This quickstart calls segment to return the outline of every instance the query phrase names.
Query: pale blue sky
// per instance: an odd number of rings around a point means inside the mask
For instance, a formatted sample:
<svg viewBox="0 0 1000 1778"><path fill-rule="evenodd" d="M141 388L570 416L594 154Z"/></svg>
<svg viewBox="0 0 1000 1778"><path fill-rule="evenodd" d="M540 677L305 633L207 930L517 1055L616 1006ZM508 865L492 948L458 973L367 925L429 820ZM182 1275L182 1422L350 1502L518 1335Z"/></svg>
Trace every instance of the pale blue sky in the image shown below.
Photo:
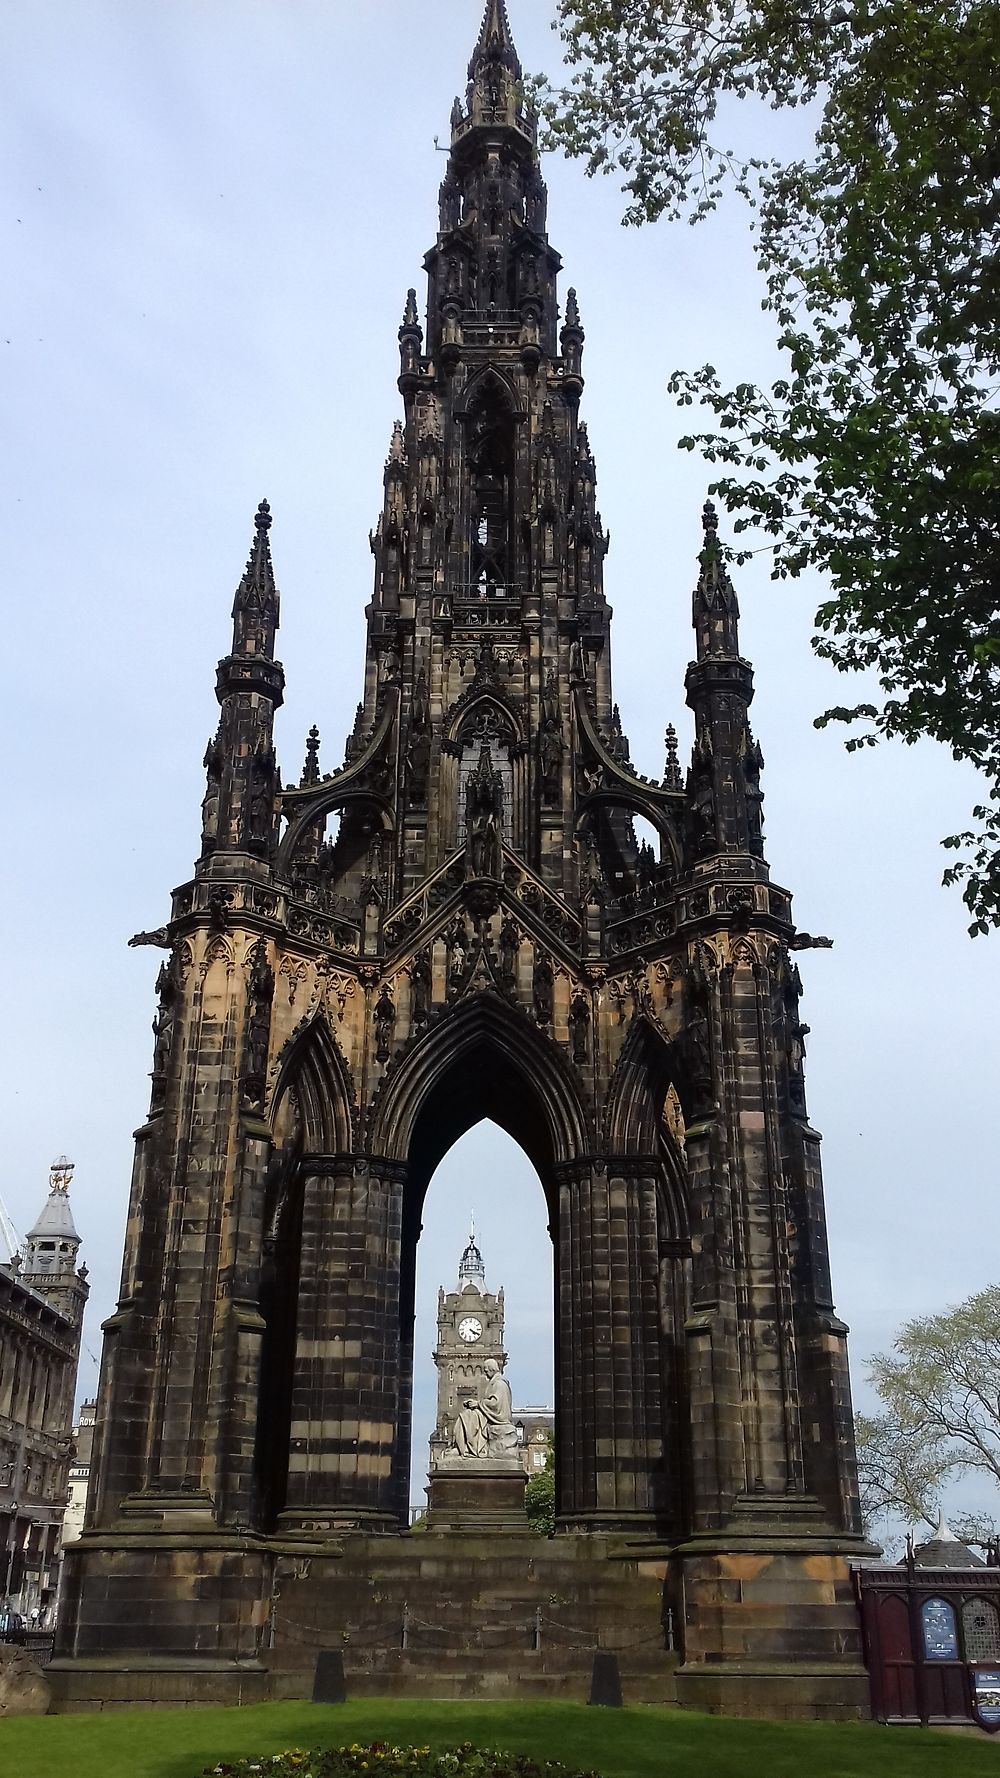
<svg viewBox="0 0 1000 1778"><path fill-rule="evenodd" d="M270 499L288 689L277 732L285 777L298 773L307 726L319 722L327 768L339 761L359 693L371 565L366 534L379 509L382 465L398 403L396 326L434 232L448 114L478 28L479 0L171 0L170 6L106 0L6 0L0 7L0 288L7 741L3 1197L21 1231L34 1220L52 1156L65 1148L77 1163L74 1206L94 1284L87 1345L115 1301L133 1130L147 1107L156 952L126 950L128 935L164 920L169 888L189 876L197 845L204 743L215 722L214 677L259 498ZM803 958L811 1116L824 1135L837 1304L852 1327L855 1371L903 1317L952 1301L995 1278L996 940L969 942L959 896L940 890L940 836L963 824L976 781L930 745L847 758L838 733L813 731L812 716L850 688L811 657L807 636L820 585L772 586L764 554L738 575L745 649L757 667L754 719L765 757L767 851L775 879L793 888L799 924L834 937L836 949ZM599 468L599 503L610 531L616 691L639 769L660 775L664 724L691 735L682 690L706 467L673 447L686 426L664 391L670 370L709 359L732 380L768 375L774 360L742 211L735 204L707 226L622 231L616 189L549 157L550 227L587 326L585 413ZM508 1141L483 1125L450 1154L430 1190L420 1260L418 1437L426 1436L432 1399L433 1292L451 1279L474 1202L492 1284L507 1284L512 1387L519 1398L549 1395L548 1255L540 1188ZM512 22L525 65L553 67L549 0L511 0Z"/></svg>

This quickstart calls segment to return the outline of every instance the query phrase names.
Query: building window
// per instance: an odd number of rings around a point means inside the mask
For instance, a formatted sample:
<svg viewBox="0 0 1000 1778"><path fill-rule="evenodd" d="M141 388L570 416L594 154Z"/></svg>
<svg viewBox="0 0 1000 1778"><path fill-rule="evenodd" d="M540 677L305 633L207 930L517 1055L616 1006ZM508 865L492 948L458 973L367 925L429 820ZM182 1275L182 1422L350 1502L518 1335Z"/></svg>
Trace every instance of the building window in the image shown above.
<svg viewBox="0 0 1000 1778"><path fill-rule="evenodd" d="M962 1608L962 1628L966 1662L995 1662L1000 1660L1000 1624L996 1607L990 1602L981 1598L966 1600Z"/></svg>

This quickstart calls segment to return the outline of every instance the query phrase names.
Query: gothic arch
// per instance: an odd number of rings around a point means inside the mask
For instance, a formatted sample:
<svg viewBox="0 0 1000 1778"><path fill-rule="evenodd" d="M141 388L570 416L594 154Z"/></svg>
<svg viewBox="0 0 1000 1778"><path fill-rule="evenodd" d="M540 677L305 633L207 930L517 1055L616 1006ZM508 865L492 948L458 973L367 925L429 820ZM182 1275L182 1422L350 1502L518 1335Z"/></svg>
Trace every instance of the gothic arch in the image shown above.
<svg viewBox="0 0 1000 1778"><path fill-rule="evenodd" d="M394 813L391 805L383 795L371 789L355 786L340 787L334 782L327 788L321 787L307 805L301 804L289 815L289 823L280 845L276 867L276 876L286 878L303 835L321 816L326 817L337 809L353 806L365 806L374 811L384 832L394 832Z"/></svg>
<svg viewBox="0 0 1000 1778"><path fill-rule="evenodd" d="M609 1152L639 1156L659 1154L662 1130L662 1108L669 1087L677 1084L679 1070L675 1047L645 1013L639 1013L632 1019L610 1081L604 1121Z"/></svg>
<svg viewBox="0 0 1000 1778"><path fill-rule="evenodd" d="M503 410L512 419L523 418L523 412L519 404L516 390L511 380L494 366L486 365L474 373L467 384L463 397L454 410L456 420L467 420L478 407L491 406Z"/></svg>
<svg viewBox="0 0 1000 1778"><path fill-rule="evenodd" d="M500 728L509 732L512 742L523 742L523 723L515 711L511 700L501 691L474 686L469 688L453 705L447 719L447 739L457 743L465 731L480 713L494 716Z"/></svg>
<svg viewBox="0 0 1000 1778"><path fill-rule="evenodd" d="M277 1076L272 1097L271 1124L274 1128L284 1096L293 1088L297 1097L302 1123L303 1150L306 1155L326 1155L350 1152L354 1146L354 1104L348 1066L324 1017L319 1012L293 1034L279 1059Z"/></svg>
<svg viewBox="0 0 1000 1778"><path fill-rule="evenodd" d="M590 793L578 803L577 834L585 827L589 814L596 808L624 808L646 820L657 831L664 845L666 857L677 872L681 870L683 854L675 822L657 797L644 795L640 789L633 790L618 782Z"/></svg>
<svg viewBox="0 0 1000 1778"><path fill-rule="evenodd" d="M488 991L470 995L431 1025L388 1075L373 1108L369 1145L372 1154L410 1165L411 1183L420 1196L442 1156L465 1130L484 1117L491 1118L520 1144L543 1178L554 1166L586 1155L594 1147L588 1114L572 1071L559 1050L522 1012Z"/></svg>

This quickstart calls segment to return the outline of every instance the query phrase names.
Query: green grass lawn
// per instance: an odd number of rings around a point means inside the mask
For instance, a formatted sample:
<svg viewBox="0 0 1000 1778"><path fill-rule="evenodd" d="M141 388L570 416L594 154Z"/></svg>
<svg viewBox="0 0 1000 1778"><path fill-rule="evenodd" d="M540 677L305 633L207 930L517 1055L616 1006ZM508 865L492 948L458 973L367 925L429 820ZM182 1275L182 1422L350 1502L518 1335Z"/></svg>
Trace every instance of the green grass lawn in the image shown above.
<svg viewBox="0 0 1000 1778"><path fill-rule="evenodd" d="M840 1778L935 1778L998 1773L1000 1742L910 1729L888 1729L866 1724L785 1724L712 1718L650 1706L604 1710L571 1703L481 1703L364 1700L333 1708L294 1703L258 1705L241 1709L174 1709L0 1720L0 1773L3 1778L194 1778L217 1760L301 1746L381 1739L443 1747L465 1739L594 1769L616 1778Z"/></svg>

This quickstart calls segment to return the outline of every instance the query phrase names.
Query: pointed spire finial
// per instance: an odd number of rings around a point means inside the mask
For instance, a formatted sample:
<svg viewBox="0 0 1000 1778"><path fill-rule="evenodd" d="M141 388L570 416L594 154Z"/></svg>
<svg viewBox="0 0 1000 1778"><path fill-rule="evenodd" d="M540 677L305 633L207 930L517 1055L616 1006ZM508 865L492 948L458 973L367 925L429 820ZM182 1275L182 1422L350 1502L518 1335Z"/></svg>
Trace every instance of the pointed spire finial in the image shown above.
<svg viewBox="0 0 1000 1778"><path fill-rule="evenodd" d="M317 725L313 724L307 735L305 757L300 785L316 784L320 779L319 755L320 741L320 735Z"/></svg>
<svg viewBox="0 0 1000 1778"><path fill-rule="evenodd" d="M735 590L724 563L718 532L718 516L714 503L708 498L702 508L703 545L699 555L700 572L693 599L693 618L698 635L699 659L709 653L738 653L736 626L739 613Z"/></svg>
<svg viewBox="0 0 1000 1778"><path fill-rule="evenodd" d="M664 783L668 788L677 789L682 788L682 777L678 752L678 736L674 724L668 724L665 731L665 760Z"/></svg>
<svg viewBox="0 0 1000 1778"><path fill-rule="evenodd" d="M522 79L522 68L513 41L505 0L487 0L479 35L468 67L468 78L473 81L484 62L498 63L508 68L515 79Z"/></svg>
<svg viewBox="0 0 1000 1778"><path fill-rule="evenodd" d="M401 421L395 420L393 427L386 467L402 464L405 460L405 441Z"/></svg>
<svg viewBox="0 0 1000 1778"><path fill-rule="evenodd" d="M263 623L277 629L279 601L274 579L268 532L273 522L269 502L265 499L259 503L254 518L254 534L244 573L234 599L233 616L236 627L233 646L234 652L242 651L248 632L247 623Z"/></svg>
<svg viewBox="0 0 1000 1778"><path fill-rule="evenodd" d="M416 291L412 286L407 292L402 324L404 328L419 326Z"/></svg>
<svg viewBox="0 0 1000 1778"><path fill-rule="evenodd" d="M580 328L581 321L576 289L571 286L567 292L565 319L565 327Z"/></svg>

